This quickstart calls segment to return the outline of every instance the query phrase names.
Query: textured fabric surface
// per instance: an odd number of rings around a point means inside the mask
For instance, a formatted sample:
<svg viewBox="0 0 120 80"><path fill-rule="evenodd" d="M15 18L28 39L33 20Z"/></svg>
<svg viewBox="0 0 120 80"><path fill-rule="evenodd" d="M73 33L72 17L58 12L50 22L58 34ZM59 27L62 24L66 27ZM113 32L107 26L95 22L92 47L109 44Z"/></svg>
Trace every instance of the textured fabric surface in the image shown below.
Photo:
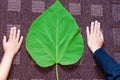
<svg viewBox="0 0 120 80"><path fill-rule="evenodd" d="M103 24L101 24L105 39L104 47L103 48L119 63L120 63L120 0L60 0L60 1L64 6L73 16L76 20L78 24L81 28L81 32L84 38L85 42L85 50L82 58L79 62L74 65L70 66L60 66L59 64L59 76L60 80L105 80L105 77L96 64L93 58L93 56L89 50L86 44L86 35L85 30L86 26L90 26L90 22L96 20L96 19L102 23ZM4 35L8 35L11 27L15 26L19 29L21 29L21 32L24 37L24 41L21 48L19 52L16 56L13 62L13 64L9 75L8 80L55 80L55 66L47 68L41 68L34 63L34 62L28 54L25 48L25 38L28 31L32 22L40 15L51 5L56 1L54 0L0 0L0 61L3 55L2 44L2 36Z"/></svg>

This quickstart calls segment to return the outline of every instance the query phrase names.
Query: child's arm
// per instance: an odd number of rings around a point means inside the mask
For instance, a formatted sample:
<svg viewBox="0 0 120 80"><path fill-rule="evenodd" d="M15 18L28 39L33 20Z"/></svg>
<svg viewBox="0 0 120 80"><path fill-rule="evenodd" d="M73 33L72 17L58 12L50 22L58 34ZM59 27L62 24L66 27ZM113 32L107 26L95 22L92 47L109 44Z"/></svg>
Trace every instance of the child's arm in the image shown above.
<svg viewBox="0 0 120 80"><path fill-rule="evenodd" d="M107 78L107 80L114 80L115 79L115 80L120 80L120 64L119 64L112 57L108 55L108 53L106 53L106 51L104 49L100 48L94 52L94 58L96 62L100 68L104 72ZM115 78L116 78L116 79Z"/></svg>
<svg viewBox="0 0 120 80"><path fill-rule="evenodd" d="M97 21L91 23L91 27L90 30L88 26L86 30L87 36L87 38L88 46L94 55L94 58L96 62L100 68L105 74L108 80L120 80L120 64L119 64L105 52L102 48L104 40L103 35L100 29L100 23Z"/></svg>
<svg viewBox="0 0 120 80"><path fill-rule="evenodd" d="M4 36L3 41L3 45L4 55L1 62L0 67L0 80L7 80L7 79L10 69L13 59L15 55L18 51L20 48L21 44L23 40L23 36L20 36L20 30L16 31L16 27L12 28L11 28L9 36L9 38L7 41L6 36Z"/></svg>

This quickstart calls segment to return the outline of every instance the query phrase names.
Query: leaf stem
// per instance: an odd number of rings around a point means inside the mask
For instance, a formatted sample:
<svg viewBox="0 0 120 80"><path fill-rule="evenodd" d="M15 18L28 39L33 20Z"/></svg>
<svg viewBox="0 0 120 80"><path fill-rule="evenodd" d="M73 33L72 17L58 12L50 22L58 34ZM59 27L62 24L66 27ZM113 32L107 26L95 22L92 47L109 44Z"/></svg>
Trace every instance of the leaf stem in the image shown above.
<svg viewBox="0 0 120 80"><path fill-rule="evenodd" d="M56 62L56 79L59 80L58 71L58 64Z"/></svg>

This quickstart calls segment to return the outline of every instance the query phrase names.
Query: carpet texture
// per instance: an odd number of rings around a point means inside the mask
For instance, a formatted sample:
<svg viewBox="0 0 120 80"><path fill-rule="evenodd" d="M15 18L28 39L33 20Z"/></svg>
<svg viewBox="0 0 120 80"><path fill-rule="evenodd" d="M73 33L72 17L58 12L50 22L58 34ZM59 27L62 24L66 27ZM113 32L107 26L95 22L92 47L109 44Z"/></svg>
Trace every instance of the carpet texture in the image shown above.
<svg viewBox="0 0 120 80"><path fill-rule="evenodd" d="M58 66L59 68L59 76L60 80L105 80L105 76L104 75L96 64L91 53L86 44L86 35L85 31L86 26L90 26L90 22L93 21L97 20L101 22L101 26L104 34L105 40L104 46L103 48L119 63L120 63L120 0L60 0L60 1L64 6L73 16L76 20L81 29L81 34L83 35L85 43L85 48L84 53L82 58L79 62L74 65L70 66ZM55 80L55 66L54 66L47 68L41 68L34 63L34 62L28 54L25 48L25 38L28 31L32 22L40 15L51 5L56 1L54 0L0 0L0 61L3 55L2 45L2 41L3 35L9 35L10 28L15 26L17 29L21 29L21 33L24 37L24 41L20 50L16 56L13 62L13 64L9 75L8 80Z"/></svg>

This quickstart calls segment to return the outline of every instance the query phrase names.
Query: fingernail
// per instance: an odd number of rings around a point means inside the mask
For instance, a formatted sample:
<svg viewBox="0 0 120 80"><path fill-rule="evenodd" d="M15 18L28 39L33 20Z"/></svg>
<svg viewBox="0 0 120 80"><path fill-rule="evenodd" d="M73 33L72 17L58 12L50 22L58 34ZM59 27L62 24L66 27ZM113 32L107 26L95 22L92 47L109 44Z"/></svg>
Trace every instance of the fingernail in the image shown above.
<svg viewBox="0 0 120 80"><path fill-rule="evenodd" d="M23 36L20 37L23 38Z"/></svg>
<svg viewBox="0 0 120 80"><path fill-rule="evenodd" d="M5 39L6 37L7 36L2 37Z"/></svg>
<svg viewBox="0 0 120 80"><path fill-rule="evenodd" d="M94 22L91 22L91 24L94 24Z"/></svg>
<svg viewBox="0 0 120 80"><path fill-rule="evenodd" d="M20 32L19 28L18 31L19 32Z"/></svg>

